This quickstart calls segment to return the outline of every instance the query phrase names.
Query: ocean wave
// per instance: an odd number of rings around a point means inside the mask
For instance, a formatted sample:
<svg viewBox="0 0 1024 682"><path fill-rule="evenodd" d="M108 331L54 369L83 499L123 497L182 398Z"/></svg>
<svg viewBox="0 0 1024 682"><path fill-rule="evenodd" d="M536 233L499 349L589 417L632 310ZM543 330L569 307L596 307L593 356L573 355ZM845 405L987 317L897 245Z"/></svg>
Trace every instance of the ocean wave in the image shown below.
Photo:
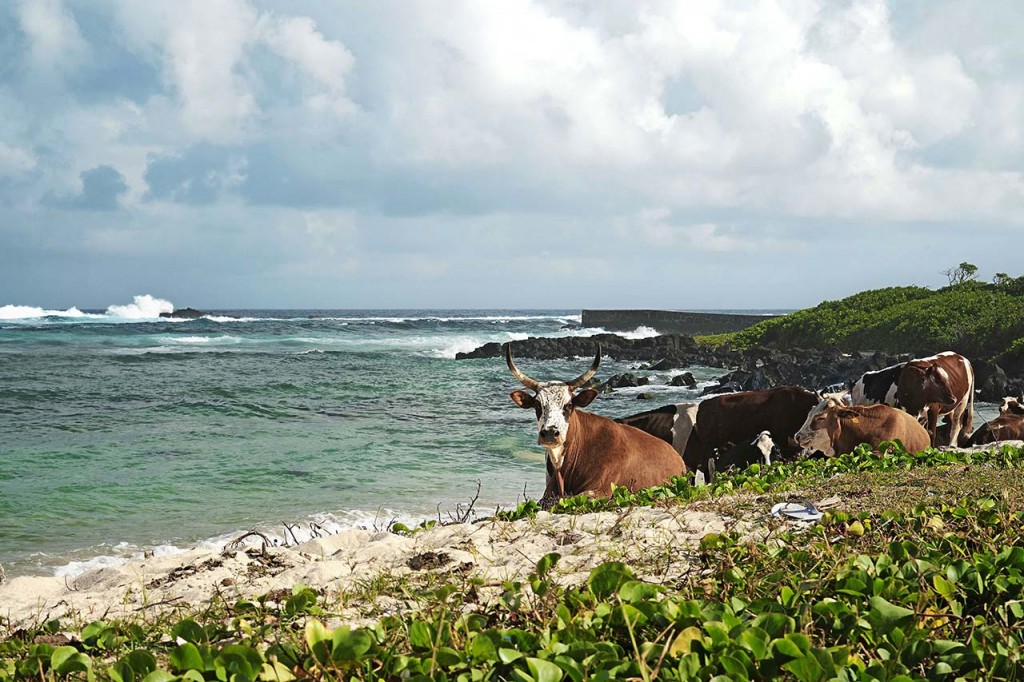
<svg viewBox="0 0 1024 682"><path fill-rule="evenodd" d="M161 342L166 343L193 344L236 344L241 343L243 339L236 336L225 335L216 337L204 336L170 336L162 337Z"/></svg>
<svg viewBox="0 0 1024 682"><path fill-rule="evenodd" d="M74 307L64 310L51 310L38 307L18 305L5 305L0 308L0 320L17 320L28 319L35 320L40 318L53 317L61 317L78 319L89 318L101 318L105 315L85 313Z"/></svg>
<svg viewBox="0 0 1024 682"><path fill-rule="evenodd" d="M169 301L156 298L148 294L134 295L132 303L125 305L112 305L107 308L107 314L111 316L130 320L147 319L159 319L162 313L173 313L174 305Z"/></svg>
<svg viewBox="0 0 1024 682"><path fill-rule="evenodd" d="M171 302L146 294L133 296L133 302L123 305L109 305L105 313L87 313L74 306L64 310L46 309L41 307L20 305L5 305L0 308L0 320L37 320L45 318L55 318L59 320L82 321L90 320L109 321L135 321L160 319L160 313L173 312L174 306Z"/></svg>

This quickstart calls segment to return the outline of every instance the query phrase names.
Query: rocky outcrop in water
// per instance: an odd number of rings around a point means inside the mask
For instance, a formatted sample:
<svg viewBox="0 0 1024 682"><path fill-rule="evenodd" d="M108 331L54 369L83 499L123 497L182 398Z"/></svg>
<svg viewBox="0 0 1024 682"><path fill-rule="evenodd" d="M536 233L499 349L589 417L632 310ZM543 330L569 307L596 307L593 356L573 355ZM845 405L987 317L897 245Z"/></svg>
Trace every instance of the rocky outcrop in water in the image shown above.
<svg viewBox="0 0 1024 682"><path fill-rule="evenodd" d="M172 312L160 312L160 318L189 319L197 319L208 315L208 313L189 307L177 309Z"/></svg>
<svg viewBox="0 0 1024 682"><path fill-rule="evenodd" d="M546 360L569 358L593 358L599 342L604 355L623 361L643 362L645 369L663 371L694 366L719 367L729 371L719 378L719 385L705 388L705 394L742 390L758 390L784 385L798 385L816 389L847 389L861 374L911 359L909 354L842 352L834 348L814 349L755 347L739 351L726 346L715 348L698 345L690 335L673 334L634 340L611 334L601 334L590 337L536 338L513 342L513 354L518 357ZM989 361L971 358L976 374L977 400L996 403L1005 395L1021 395L1024 390L1024 372L1015 374ZM458 354L457 359L496 358L503 354L502 345L491 342L471 352Z"/></svg>

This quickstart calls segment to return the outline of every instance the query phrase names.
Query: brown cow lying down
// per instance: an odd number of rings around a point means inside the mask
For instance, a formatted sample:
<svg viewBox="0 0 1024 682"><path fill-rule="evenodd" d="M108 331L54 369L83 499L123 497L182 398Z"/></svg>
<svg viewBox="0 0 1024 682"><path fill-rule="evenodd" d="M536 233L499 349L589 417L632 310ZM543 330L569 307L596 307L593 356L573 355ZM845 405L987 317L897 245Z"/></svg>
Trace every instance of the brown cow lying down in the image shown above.
<svg viewBox="0 0 1024 682"><path fill-rule="evenodd" d="M929 434L914 417L904 411L885 405L857 406L847 406L829 398L815 409L795 437L802 450L801 454L805 456L820 452L827 456L850 452L861 443L866 443L875 449L882 441L900 440L908 452L918 452L929 447L931 442Z"/></svg>
<svg viewBox="0 0 1024 682"><path fill-rule="evenodd" d="M981 445L1003 440L1024 440L1024 415L1012 413L1003 413L996 418L983 424L970 437L967 445Z"/></svg>
<svg viewBox="0 0 1024 682"><path fill-rule="evenodd" d="M538 443L547 450L546 487L542 502L549 504L561 497L584 493L600 496L610 496L612 484L635 490L664 483L673 477L685 473L686 469L682 459L669 443L633 427L617 423L609 418L585 412L581 408L586 407L599 394L594 389L585 389L574 393L596 373L601 357L599 348L591 368L581 376L569 382L556 381L540 382L524 374L516 367L511 354L511 344L506 344L506 360L510 371L532 394L518 389L509 395L520 408L533 408L537 417Z"/></svg>

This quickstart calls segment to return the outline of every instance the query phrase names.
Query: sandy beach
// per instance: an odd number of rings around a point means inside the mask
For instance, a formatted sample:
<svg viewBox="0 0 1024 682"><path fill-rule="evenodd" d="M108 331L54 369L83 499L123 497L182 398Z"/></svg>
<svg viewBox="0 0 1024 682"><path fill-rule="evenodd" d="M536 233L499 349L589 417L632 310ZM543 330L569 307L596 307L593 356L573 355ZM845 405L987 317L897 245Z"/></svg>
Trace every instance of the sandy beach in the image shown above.
<svg viewBox="0 0 1024 682"><path fill-rule="evenodd" d="M668 508L642 508L578 515L540 513L534 518L510 522L495 520L453 524L420 531L408 536L385 531L349 530L287 547L264 546L260 539L249 537L247 546L200 550L90 571L74 578L18 576L0 585L0 617L13 629L56 619L76 618L82 622L153 615L174 610L193 611L218 598L232 601L290 589L302 583L343 605L336 621L359 625L401 607L400 595L383 592L370 598L361 587L379 577L416 579L434 572L453 573L478 580L481 603L501 595L503 582L527 577L541 557L554 551L563 555L553 574L565 585L584 581L592 568L610 559L631 562L643 576L645 567L656 568L658 581L676 579L687 571L694 548L704 535L747 526L718 513L679 506Z"/></svg>

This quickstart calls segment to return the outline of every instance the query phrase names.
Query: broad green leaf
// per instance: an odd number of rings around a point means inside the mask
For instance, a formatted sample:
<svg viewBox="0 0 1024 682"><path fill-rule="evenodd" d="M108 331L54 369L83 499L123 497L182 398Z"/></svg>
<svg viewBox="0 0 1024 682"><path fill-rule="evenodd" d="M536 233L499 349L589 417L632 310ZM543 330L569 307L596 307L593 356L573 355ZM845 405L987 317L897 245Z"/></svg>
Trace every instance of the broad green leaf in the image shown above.
<svg viewBox="0 0 1024 682"><path fill-rule="evenodd" d="M803 657L805 654L792 640L783 638L784 639L777 639L772 642L772 649L778 654L788 659L795 659Z"/></svg>
<svg viewBox="0 0 1024 682"><path fill-rule="evenodd" d="M531 674L536 682L558 682L562 679L563 673L562 669L554 663L543 659L528 657L526 661Z"/></svg>
<svg viewBox="0 0 1024 682"><path fill-rule="evenodd" d="M410 626L409 632L410 642L414 648L425 650L433 649L434 643L434 631L431 625L424 621L418 620L413 622Z"/></svg>
<svg viewBox="0 0 1024 682"><path fill-rule="evenodd" d="M208 637L204 628L197 624L194 620L189 619L185 619L173 626L171 634L176 638L180 638L188 642L195 644L204 644L208 643Z"/></svg>
<svg viewBox="0 0 1024 682"><path fill-rule="evenodd" d="M278 661L274 661L270 663L265 663L259 677L260 680L266 682L290 682L297 679L289 668Z"/></svg>
<svg viewBox="0 0 1024 682"><path fill-rule="evenodd" d="M871 607L868 619L879 626L882 632L889 632L893 628L908 622L914 617L914 611L901 606L893 604L880 596L875 596L868 600Z"/></svg>
<svg viewBox="0 0 1024 682"><path fill-rule="evenodd" d="M603 598L613 594L624 583L634 577L632 569L620 562L607 562L596 567L591 573L588 580L588 585L595 596Z"/></svg>
<svg viewBox="0 0 1024 682"><path fill-rule="evenodd" d="M630 580L622 584L619 590L619 596L625 602L634 604L641 601L650 600L657 596L662 590L657 586L652 584L634 580Z"/></svg>
<svg viewBox="0 0 1024 682"><path fill-rule="evenodd" d="M186 643L177 647L169 653L169 659L174 669L179 672L183 672L191 669L199 671L205 670L205 663L198 647L190 642Z"/></svg>
<svg viewBox="0 0 1024 682"><path fill-rule="evenodd" d="M676 656L689 654L692 650L694 642L703 642L703 634L701 630L694 626L690 626L681 631L674 639L672 643L669 647L669 654Z"/></svg>
<svg viewBox="0 0 1024 682"><path fill-rule="evenodd" d="M331 659L335 662L358 660L368 652L373 644L373 637L364 629L351 630L344 626L335 630L332 636L332 642Z"/></svg>
<svg viewBox="0 0 1024 682"><path fill-rule="evenodd" d="M142 682L172 682L177 679L174 675L163 670L158 669L149 673L143 678Z"/></svg>
<svg viewBox="0 0 1024 682"><path fill-rule="evenodd" d="M817 682L827 679L827 673L820 665L813 655L807 654L796 659L784 664L782 668L794 674L795 677L802 682Z"/></svg>
<svg viewBox="0 0 1024 682"><path fill-rule="evenodd" d="M938 574L933 575L933 585L937 593L944 598L948 600L952 599L956 591L955 585L951 582Z"/></svg>
<svg viewBox="0 0 1024 682"><path fill-rule="evenodd" d="M62 646L55 648L50 657L51 666L58 676L65 676L73 672L86 672L91 670L92 663L90 658L73 647L69 646Z"/></svg>
<svg viewBox="0 0 1024 682"><path fill-rule="evenodd" d="M552 552L542 557L536 564L536 572L539 577L543 578L557 563L560 560L561 556L558 552Z"/></svg>

